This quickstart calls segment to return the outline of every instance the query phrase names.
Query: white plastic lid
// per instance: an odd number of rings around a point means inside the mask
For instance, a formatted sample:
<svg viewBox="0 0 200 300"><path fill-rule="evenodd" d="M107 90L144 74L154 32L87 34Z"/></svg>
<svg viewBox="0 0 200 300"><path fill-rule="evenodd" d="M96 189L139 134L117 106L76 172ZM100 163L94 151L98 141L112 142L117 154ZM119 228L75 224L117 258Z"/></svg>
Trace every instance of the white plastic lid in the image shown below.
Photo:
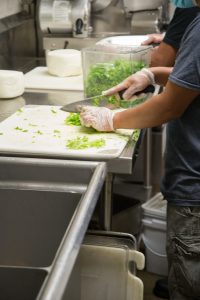
<svg viewBox="0 0 200 300"><path fill-rule="evenodd" d="M166 201L161 193L157 193L157 194L145 203L142 206L143 214L149 216L156 216L166 218L167 201Z"/></svg>
<svg viewBox="0 0 200 300"><path fill-rule="evenodd" d="M96 44L101 45L112 45L129 46L140 46L143 41L147 40L148 36L146 35L129 35L125 36L118 36L108 37L101 40L96 43Z"/></svg>

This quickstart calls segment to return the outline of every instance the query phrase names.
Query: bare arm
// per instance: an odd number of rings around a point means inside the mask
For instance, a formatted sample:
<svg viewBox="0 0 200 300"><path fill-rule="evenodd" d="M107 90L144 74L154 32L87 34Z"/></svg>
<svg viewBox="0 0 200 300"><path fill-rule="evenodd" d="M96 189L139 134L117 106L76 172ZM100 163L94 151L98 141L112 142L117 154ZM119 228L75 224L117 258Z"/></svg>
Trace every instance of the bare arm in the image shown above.
<svg viewBox="0 0 200 300"><path fill-rule="evenodd" d="M177 52L177 49L176 49L169 45L164 42L160 42L162 43L152 51L151 57L151 61L150 65L151 67L162 66L171 67L174 65Z"/></svg>
<svg viewBox="0 0 200 300"><path fill-rule="evenodd" d="M180 87L176 85L169 81L166 86L165 91L158 95L153 97L142 104L134 108L128 109L122 112L116 113L113 119L113 125L115 129L120 128L145 128L157 126L161 125L173 119L180 117L184 112L193 100L199 93L195 91Z"/></svg>

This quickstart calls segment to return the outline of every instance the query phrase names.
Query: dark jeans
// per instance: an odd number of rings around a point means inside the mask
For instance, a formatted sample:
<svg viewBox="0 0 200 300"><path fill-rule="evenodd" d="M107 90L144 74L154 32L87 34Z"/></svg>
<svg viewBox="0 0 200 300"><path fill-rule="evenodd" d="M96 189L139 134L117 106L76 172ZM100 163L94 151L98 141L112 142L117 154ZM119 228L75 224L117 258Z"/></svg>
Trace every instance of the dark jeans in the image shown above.
<svg viewBox="0 0 200 300"><path fill-rule="evenodd" d="M169 269L169 277L168 275L169 284L170 300L200 300L200 207L181 207L168 204L167 213L167 250Z"/></svg>

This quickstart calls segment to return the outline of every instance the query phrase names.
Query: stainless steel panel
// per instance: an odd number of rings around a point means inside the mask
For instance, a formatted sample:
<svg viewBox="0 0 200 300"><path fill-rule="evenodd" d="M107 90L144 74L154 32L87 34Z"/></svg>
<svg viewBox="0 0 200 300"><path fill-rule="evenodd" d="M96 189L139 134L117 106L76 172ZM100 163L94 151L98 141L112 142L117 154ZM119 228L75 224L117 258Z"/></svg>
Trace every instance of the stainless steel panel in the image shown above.
<svg viewBox="0 0 200 300"><path fill-rule="evenodd" d="M0 190L0 241L1 245L0 250L0 265L39 267L47 267L51 265L54 257L61 241L81 198L81 194L48 191L39 191L35 187L36 191L20 190L24 188L19 184L19 189L12 187L8 189L4 188Z"/></svg>
<svg viewBox="0 0 200 300"><path fill-rule="evenodd" d="M100 11L105 9L107 6L111 4L112 0L93 0L92 3L92 10L96 12L96 11Z"/></svg>
<svg viewBox="0 0 200 300"><path fill-rule="evenodd" d="M161 31L162 27L162 21L161 14L162 16L162 11L157 9L158 10L140 11L133 13L131 21L131 34L136 35L145 34L149 34L157 32L158 33Z"/></svg>
<svg viewBox="0 0 200 300"><path fill-rule="evenodd" d="M89 34L91 5L90 1L86 0L63 1L51 0L40 0L39 7L39 16L38 18L41 31L46 34L51 33L59 34L63 33L81 38L87 37Z"/></svg>
<svg viewBox="0 0 200 300"><path fill-rule="evenodd" d="M40 269L25 268L7 267L0 267L0 295L1 299L12 300L35 300L40 289L47 275L47 271Z"/></svg>
<svg viewBox="0 0 200 300"><path fill-rule="evenodd" d="M44 0L40 0L39 9L39 21L40 29L44 32L48 33L59 32L72 33L72 26L73 28L72 19L72 5L73 1L64 1Z"/></svg>
<svg viewBox="0 0 200 300"><path fill-rule="evenodd" d="M164 4L167 0L153 0L149 1L133 0L123 0L124 5L126 10L130 12L139 11L149 10L158 9L158 7Z"/></svg>
<svg viewBox="0 0 200 300"><path fill-rule="evenodd" d="M0 249L0 275L5 278L2 282L6 299L12 300L17 299L35 299L43 283L43 289L39 299L61 299L68 281L80 247L99 196L106 176L106 168L105 163L71 161L48 159L39 159L8 157L0 157L0 241L2 245ZM27 288L18 282L16 274L21 274L21 278L25 277L24 282ZM15 295L7 289L9 284L10 290L14 290ZM7 282L8 276L13 279ZM6 271L2 267L10 267ZM62 277L62 281L57 279Z"/></svg>
<svg viewBox="0 0 200 300"><path fill-rule="evenodd" d="M34 19L30 17L24 16L22 13L17 15L6 18L0 21L0 69L7 69L20 70L24 71L26 65L32 63L33 59L37 54L37 45L35 27Z"/></svg>

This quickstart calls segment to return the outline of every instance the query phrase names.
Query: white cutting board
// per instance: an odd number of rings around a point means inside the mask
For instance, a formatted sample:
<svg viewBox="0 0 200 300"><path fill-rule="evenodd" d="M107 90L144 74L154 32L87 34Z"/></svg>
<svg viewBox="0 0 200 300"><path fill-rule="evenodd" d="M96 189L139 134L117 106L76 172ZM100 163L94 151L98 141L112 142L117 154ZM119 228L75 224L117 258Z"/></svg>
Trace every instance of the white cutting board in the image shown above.
<svg viewBox="0 0 200 300"><path fill-rule="evenodd" d="M48 74L47 67L37 67L25 74L25 86L26 90L32 90L36 89L47 90L61 90L68 91L66 90L73 91L83 91L84 87L83 86L83 76L81 75L77 76L63 77L59 77Z"/></svg>
<svg viewBox="0 0 200 300"><path fill-rule="evenodd" d="M25 106L7 119L0 123L0 153L25 154L62 157L68 158L109 159L118 157L126 145L134 130L119 130L118 133L106 133L92 132L88 133L88 129L81 126L69 126L65 125L65 120L69 113L60 110L60 106L32 105L25 105ZM69 149L66 145L69 140L72 140L78 137L84 137L88 137L89 141L100 139L105 139L105 145L100 148L89 148L78 150Z"/></svg>

